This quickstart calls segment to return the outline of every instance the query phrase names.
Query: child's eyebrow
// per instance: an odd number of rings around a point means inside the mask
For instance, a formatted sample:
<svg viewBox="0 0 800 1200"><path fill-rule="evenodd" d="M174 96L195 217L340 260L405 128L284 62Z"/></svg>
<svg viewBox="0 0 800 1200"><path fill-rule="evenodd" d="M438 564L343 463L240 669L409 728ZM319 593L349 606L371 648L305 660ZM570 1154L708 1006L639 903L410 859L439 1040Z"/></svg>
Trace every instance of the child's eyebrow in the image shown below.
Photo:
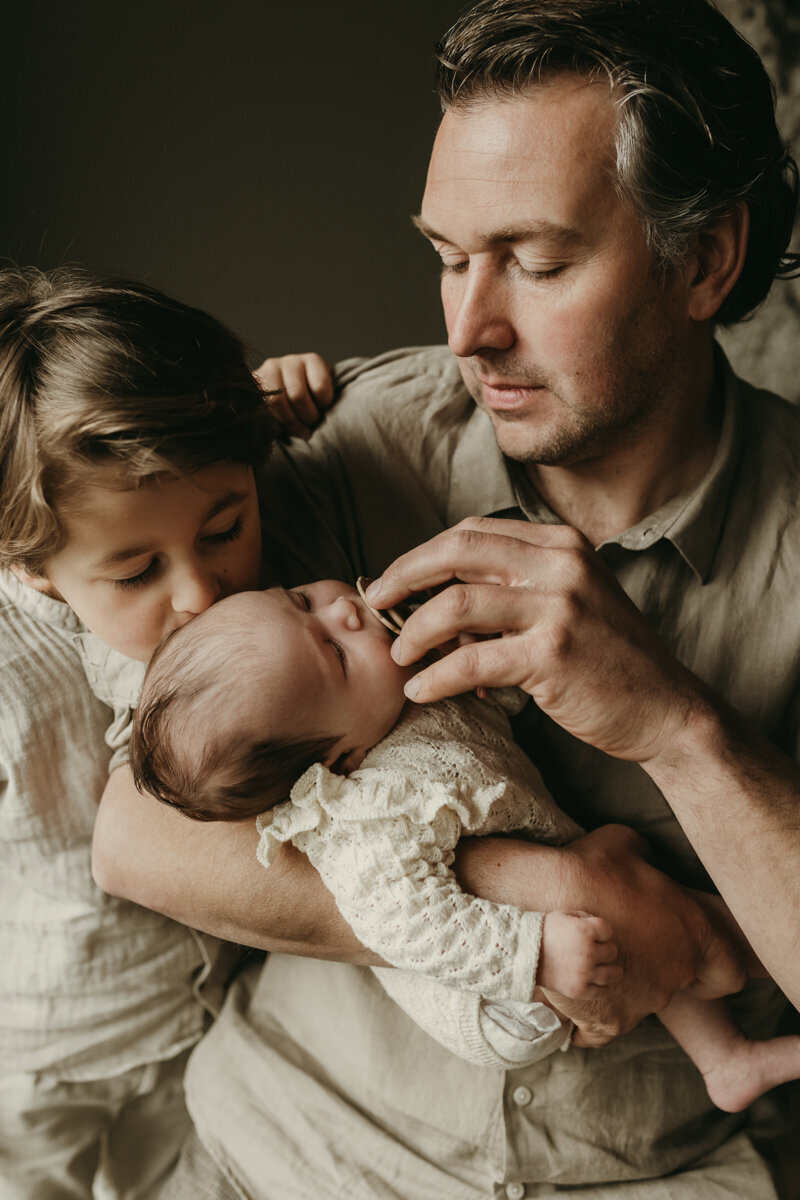
<svg viewBox="0 0 800 1200"><path fill-rule="evenodd" d="M150 545L139 545L116 550L94 563L94 569L100 570L119 565L127 560L147 554L152 550ZM243 491L231 490L220 497L212 504L203 517L201 525L205 525L215 517L228 508L247 499L249 494Z"/></svg>

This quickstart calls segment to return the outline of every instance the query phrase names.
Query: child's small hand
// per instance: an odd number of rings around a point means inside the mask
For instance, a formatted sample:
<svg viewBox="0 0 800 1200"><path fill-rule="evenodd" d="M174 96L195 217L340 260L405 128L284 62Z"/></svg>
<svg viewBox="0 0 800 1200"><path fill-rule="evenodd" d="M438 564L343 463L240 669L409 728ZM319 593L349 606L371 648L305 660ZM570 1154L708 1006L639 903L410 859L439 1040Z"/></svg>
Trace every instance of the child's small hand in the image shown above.
<svg viewBox="0 0 800 1200"><path fill-rule="evenodd" d="M617 982L623 975L622 967L614 964L619 952L612 940L613 932L609 923L604 919L581 912L554 911L545 914L537 980L537 986L575 1000L589 999L596 994L596 989Z"/></svg>
<svg viewBox="0 0 800 1200"><path fill-rule="evenodd" d="M306 439L335 399L331 367L318 353L304 353L266 359L254 373L263 390L277 394L266 396L269 407L282 432Z"/></svg>

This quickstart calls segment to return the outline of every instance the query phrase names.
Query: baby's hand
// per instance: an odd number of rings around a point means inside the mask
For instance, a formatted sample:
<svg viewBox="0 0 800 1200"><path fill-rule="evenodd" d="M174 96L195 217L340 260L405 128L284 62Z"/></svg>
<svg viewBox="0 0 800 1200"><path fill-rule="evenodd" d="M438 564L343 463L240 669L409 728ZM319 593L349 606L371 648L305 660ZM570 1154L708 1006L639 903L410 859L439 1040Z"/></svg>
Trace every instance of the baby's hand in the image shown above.
<svg viewBox="0 0 800 1200"><path fill-rule="evenodd" d="M553 911L545 915L536 985L549 991L575 1000L588 999L596 994L596 989L618 981L622 975L622 967L613 964L618 956L617 946L611 941L613 930L605 919L580 912Z"/></svg>
<svg viewBox="0 0 800 1200"><path fill-rule="evenodd" d="M304 353L266 359L254 373L264 391L276 393L267 397L267 403L282 432L306 439L335 399L331 367L318 353Z"/></svg>

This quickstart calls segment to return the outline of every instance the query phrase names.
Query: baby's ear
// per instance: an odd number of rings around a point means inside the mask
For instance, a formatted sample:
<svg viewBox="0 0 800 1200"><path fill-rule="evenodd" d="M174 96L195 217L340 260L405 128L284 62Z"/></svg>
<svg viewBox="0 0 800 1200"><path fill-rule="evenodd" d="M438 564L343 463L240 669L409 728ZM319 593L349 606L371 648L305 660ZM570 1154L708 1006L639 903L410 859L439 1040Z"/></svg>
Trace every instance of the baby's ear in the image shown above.
<svg viewBox="0 0 800 1200"><path fill-rule="evenodd" d="M324 764L329 768L331 772L338 775L347 776L359 766L365 756L366 750L362 748L357 748L344 751L336 758L332 761L325 761Z"/></svg>
<svg viewBox="0 0 800 1200"><path fill-rule="evenodd" d="M12 564L11 569L16 576L26 585L55 599L63 599L45 576L36 574L30 572L20 564Z"/></svg>

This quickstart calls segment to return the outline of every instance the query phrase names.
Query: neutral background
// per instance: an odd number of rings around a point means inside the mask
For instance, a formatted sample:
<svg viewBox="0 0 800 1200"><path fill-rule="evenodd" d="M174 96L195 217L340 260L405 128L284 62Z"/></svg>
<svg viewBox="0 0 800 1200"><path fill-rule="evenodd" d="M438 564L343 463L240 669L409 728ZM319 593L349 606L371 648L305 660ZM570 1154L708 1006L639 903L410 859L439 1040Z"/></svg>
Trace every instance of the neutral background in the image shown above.
<svg viewBox="0 0 800 1200"><path fill-rule="evenodd" d="M3 170L0 191L0 255L46 267L73 260L143 278L218 315L246 339L254 360L261 355L314 347L332 358L443 339L434 256L409 223L422 195L426 162L438 115L432 88L434 42L463 6L458 0L227 0L0 0L0 90ZM800 16L796 0L719 0L766 56L781 94L781 121L786 136L800 135ZM750 376L800 399L797 347L800 333L800 290L791 283L756 321L727 342L736 360Z"/></svg>

